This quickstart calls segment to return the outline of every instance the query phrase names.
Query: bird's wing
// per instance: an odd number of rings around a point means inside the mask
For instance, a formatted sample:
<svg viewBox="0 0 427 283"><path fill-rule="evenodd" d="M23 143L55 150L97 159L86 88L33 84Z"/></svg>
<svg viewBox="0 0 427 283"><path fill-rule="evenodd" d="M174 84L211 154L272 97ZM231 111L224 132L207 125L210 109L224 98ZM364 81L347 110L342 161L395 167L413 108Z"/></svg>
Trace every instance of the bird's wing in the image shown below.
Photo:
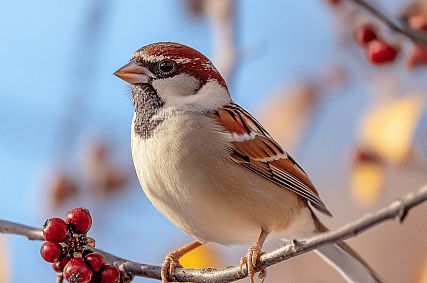
<svg viewBox="0 0 427 283"><path fill-rule="evenodd" d="M236 162L255 172L265 178L275 183L292 191L308 200L312 205L320 211L330 216L332 215L321 200L317 191L305 172L286 151L284 151L255 118L237 104L231 103L210 114L211 118L221 125L232 137L232 148L230 156Z"/></svg>

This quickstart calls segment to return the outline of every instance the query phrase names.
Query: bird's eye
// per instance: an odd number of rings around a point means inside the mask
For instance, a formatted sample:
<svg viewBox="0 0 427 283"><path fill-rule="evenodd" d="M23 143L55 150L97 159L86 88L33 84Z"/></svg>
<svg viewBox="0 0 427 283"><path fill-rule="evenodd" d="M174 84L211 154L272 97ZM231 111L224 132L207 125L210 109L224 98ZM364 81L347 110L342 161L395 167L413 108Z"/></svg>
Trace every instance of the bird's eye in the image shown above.
<svg viewBox="0 0 427 283"><path fill-rule="evenodd" d="M168 60L164 60L159 63L159 67L160 71L164 73L168 73L172 71L174 68L174 63L172 61Z"/></svg>

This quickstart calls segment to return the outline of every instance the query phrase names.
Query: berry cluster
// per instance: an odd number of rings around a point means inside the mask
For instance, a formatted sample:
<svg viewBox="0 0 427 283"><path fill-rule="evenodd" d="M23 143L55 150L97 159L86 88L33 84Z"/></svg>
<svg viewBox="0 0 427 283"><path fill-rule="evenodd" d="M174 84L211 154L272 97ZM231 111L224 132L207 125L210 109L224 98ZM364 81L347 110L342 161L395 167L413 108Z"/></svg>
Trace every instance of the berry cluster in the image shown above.
<svg viewBox="0 0 427 283"><path fill-rule="evenodd" d="M377 32L374 26L370 24L363 24L356 29L355 34L355 39L361 46L365 48L368 59L372 64L381 65L393 62L396 58L401 48L392 45L386 42L377 35Z"/></svg>
<svg viewBox="0 0 427 283"><path fill-rule="evenodd" d="M378 36L374 25L368 24L362 24L355 29L355 39L360 45L366 49L368 60L375 65L380 65L394 62L400 51L400 47L389 44ZM427 45L414 44L412 50L406 57L406 64L409 69L412 69L417 66L427 65ZM410 27L418 32L427 32L427 20L423 17L419 15L414 15L409 18L408 23Z"/></svg>
<svg viewBox="0 0 427 283"><path fill-rule="evenodd" d="M63 273L64 278L69 282L74 283L96 283L118 283L120 280L120 272L116 267L107 265L104 256L91 250L95 245L95 241L86 235L92 224L92 218L88 210L84 208L74 208L68 212L64 220L60 218L51 218L46 221L43 228L43 235L46 241L43 244L40 251L42 258L48 262L52 263L52 268L59 273Z"/></svg>

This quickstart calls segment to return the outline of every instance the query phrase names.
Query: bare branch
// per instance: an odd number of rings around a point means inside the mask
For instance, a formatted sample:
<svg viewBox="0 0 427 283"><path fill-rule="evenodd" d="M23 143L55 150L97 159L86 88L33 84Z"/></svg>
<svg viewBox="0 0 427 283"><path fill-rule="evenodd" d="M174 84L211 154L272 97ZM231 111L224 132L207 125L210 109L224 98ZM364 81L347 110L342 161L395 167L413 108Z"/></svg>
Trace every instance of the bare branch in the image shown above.
<svg viewBox="0 0 427 283"><path fill-rule="evenodd" d="M237 37L235 1L231 0L224 0L220 1L214 0L205 1L205 6L206 14L212 28L213 34L214 56L214 61L218 69L228 83L232 80L239 58L239 53L236 46Z"/></svg>
<svg viewBox="0 0 427 283"><path fill-rule="evenodd" d="M320 234L310 238L302 240L294 240L280 248L262 255L256 266L256 271L261 271L267 267L296 256L308 252L325 245L343 241L386 221L397 219L402 222L408 214L409 210L427 200L427 184L417 191L407 195L400 200L395 201L386 207L376 212L367 215L339 229ZM226 282L235 281L247 277L247 269L240 270L240 266L232 266L218 270L210 268L200 269L177 269L170 279L171 281L186 282ZM156 279L160 279L161 267L152 265L138 263L118 257L103 251L96 250L104 255L108 263L117 266L121 271L124 278L123 282L130 282L136 276ZM42 234L40 230L35 228L7 221L0 220L0 233L15 234L25 236L30 239L39 240L43 240Z"/></svg>
<svg viewBox="0 0 427 283"><path fill-rule="evenodd" d="M28 238L30 240L44 240L43 235L41 230L36 228L4 220L0 220L0 233L5 234L11 234L24 236Z"/></svg>
<svg viewBox="0 0 427 283"><path fill-rule="evenodd" d="M383 11L367 0L348 0L364 8L381 21L391 29L405 36L415 43L427 45L427 36L425 32L418 31L410 28L406 22L400 21L393 17L387 14Z"/></svg>

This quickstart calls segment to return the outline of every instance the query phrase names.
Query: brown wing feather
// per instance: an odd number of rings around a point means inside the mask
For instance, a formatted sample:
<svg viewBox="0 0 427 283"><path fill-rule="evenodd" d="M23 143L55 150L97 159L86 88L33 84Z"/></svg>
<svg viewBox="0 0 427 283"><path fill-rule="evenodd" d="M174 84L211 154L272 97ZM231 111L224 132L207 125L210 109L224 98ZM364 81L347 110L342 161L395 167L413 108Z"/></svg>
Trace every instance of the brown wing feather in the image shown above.
<svg viewBox="0 0 427 283"><path fill-rule="evenodd" d="M247 112L236 104L232 103L211 114L213 119L223 126L226 131L230 133L234 140L232 143L234 148L231 153L232 159L265 178L277 184L290 190L307 199L315 208L328 215L331 215L324 204L321 200L317 191L305 172L288 153L283 150L277 142L273 140L266 130L262 127L260 123Z"/></svg>

